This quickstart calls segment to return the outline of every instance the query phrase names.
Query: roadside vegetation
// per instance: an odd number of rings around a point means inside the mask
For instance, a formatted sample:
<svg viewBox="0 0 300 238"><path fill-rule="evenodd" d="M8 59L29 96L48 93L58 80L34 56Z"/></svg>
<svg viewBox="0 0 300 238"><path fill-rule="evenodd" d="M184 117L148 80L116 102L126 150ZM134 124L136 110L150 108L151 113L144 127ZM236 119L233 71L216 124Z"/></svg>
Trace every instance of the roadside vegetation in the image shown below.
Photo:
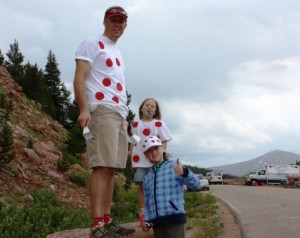
<svg viewBox="0 0 300 238"><path fill-rule="evenodd" d="M33 197L33 201L28 201L24 203L24 194L15 194L16 200L4 203L0 203L0 234L4 237L10 237L19 238L23 237L44 238L49 234L68 229L85 228L90 227L91 221L90 212L85 209L79 209L62 204L58 199L54 191L50 190L37 191L33 190L28 193ZM188 216L187 229L192 229L193 238L203 238L208 237L213 238L217 237L219 227L219 223L217 215L217 207L215 199L212 195L196 192L190 192L185 194L187 218ZM122 224L138 221L138 198L137 189L131 189L117 188L114 195L114 204L112 210L112 215L118 223Z"/></svg>

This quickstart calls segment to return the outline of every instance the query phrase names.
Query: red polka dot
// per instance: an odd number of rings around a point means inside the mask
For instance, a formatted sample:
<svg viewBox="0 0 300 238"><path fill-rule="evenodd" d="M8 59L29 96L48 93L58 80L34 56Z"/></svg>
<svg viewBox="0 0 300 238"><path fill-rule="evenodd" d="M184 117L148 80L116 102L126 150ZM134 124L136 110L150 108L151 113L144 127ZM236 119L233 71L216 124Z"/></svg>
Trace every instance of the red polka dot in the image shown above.
<svg viewBox="0 0 300 238"><path fill-rule="evenodd" d="M116 58L116 63L119 67L121 64L118 58Z"/></svg>
<svg viewBox="0 0 300 238"><path fill-rule="evenodd" d="M160 136L158 135L157 136L160 140Z"/></svg>
<svg viewBox="0 0 300 238"><path fill-rule="evenodd" d="M102 82L105 87L109 87L111 84L111 80L108 78L104 78Z"/></svg>
<svg viewBox="0 0 300 238"><path fill-rule="evenodd" d="M133 122L132 125L132 127L136 128L137 126L138 128L138 122Z"/></svg>
<svg viewBox="0 0 300 238"><path fill-rule="evenodd" d="M147 128L143 130L143 135L145 136L149 136L150 134L150 129L147 129Z"/></svg>
<svg viewBox="0 0 300 238"><path fill-rule="evenodd" d="M117 87L116 87L118 91L122 91L123 87L122 89L122 84L121 83L117 83Z"/></svg>
<svg viewBox="0 0 300 238"><path fill-rule="evenodd" d="M113 66L113 62L110 58L106 60L106 64L108 67L112 67Z"/></svg>
<svg viewBox="0 0 300 238"><path fill-rule="evenodd" d="M99 40L98 44L100 48L100 49L104 49L104 44L100 41Z"/></svg>
<svg viewBox="0 0 300 238"><path fill-rule="evenodd" d="M134 155L133 158L133 162L137 163L138 161L139 163L140 157L138 155Z"/></svg>
<svg viewBox="0 0 300 238"><path fill-rule="evenodd" d="M96 99L99 100L103 100L104 98L104 94L101 92L97 92L95 95Z"/></svg>
<svg viewBox="0 0 300 238"><path fill-rule="evenodd" d="M119 98L116 96L115 96L111 99L118 104L119 102Z"/></svg>
<svg viewBox="0 0 300 238"><path fill-rule="evenodd" d="M161 121L157 121L156 123L155 121L155 126L157 127L161 127L162 126L162 122Z"/></svg>

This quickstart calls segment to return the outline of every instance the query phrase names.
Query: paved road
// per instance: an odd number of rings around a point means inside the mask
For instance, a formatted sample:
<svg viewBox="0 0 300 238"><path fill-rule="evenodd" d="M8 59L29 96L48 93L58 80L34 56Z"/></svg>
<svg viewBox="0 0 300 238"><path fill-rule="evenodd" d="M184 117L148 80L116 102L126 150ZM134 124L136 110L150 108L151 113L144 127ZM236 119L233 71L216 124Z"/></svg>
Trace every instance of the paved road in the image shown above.
<svg viewBox="0 0 300 238"><path fill-rule="evenodd" d="M255 187L249 186L227 185L214 185L210 186L212 194L221 199L229 205L237 216L242 227L244 238L300 238L300 189L287 189L274 186L261 186Z"/></svg>

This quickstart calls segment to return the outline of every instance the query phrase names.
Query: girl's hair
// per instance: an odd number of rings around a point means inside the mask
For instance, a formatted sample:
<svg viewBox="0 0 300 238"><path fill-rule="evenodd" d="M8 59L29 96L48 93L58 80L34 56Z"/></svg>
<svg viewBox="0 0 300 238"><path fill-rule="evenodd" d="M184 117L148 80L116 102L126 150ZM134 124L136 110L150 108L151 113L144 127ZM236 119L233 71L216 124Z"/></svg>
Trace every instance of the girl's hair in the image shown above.
<svg viewBox="0 0 300 238"><path fill-rule="evenodd" d="M146 98L142 103L139 108L139 118L142 119L143 115L142 111L141 110L144 105L146 101L151 100L153 100L155 102L156 106L155 114L153 116L154 119L161 120L161 114L159 105L157 101L153 98Z"/></svg>

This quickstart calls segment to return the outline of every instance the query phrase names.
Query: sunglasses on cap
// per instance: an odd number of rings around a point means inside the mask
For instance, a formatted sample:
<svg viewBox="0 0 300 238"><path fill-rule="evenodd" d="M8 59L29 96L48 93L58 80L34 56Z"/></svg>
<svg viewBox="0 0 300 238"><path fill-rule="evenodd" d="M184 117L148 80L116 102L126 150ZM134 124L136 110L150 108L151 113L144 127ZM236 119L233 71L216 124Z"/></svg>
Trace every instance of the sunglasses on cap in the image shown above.
<svg viewBox="0 0 300 238"><path fill-rule="evenodd" d="M106 16L109 15L107 16L112 15L122 15L122 18L123 16L126 20L127 18L127 12L123 9L120 7L112 7L108 9L107 9L105 13Z"/></svg>

